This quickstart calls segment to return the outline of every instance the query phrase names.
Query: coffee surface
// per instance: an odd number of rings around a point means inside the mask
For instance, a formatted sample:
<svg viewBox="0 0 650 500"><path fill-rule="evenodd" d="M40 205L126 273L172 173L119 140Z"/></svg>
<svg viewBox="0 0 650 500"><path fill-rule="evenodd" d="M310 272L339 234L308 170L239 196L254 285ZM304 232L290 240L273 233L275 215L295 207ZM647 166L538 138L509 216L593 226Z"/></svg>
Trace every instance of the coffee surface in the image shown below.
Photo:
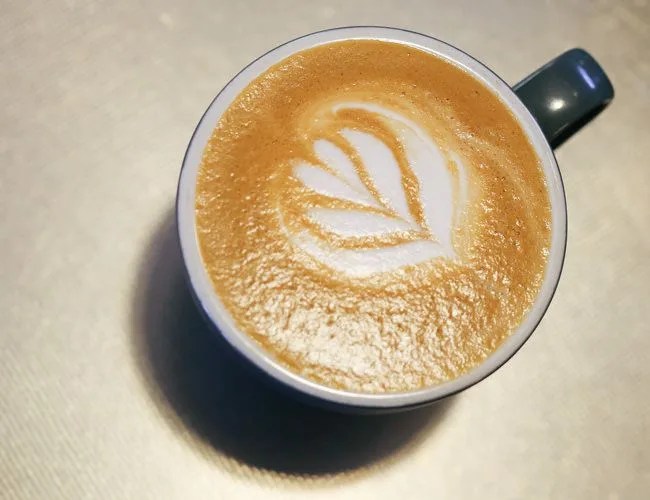
<svg viewBox="0 0 650 500"><path fill-rule="evenodd" d="M203 260L217 293L238 326L288 369L330 387L362 392L387 392L412 390L454 379L475 367L496 350L524 318L541 286L550 243L550 204L540 161L520 125L504 103L470 74L444 59L405 44L372 40L351 40L318 46L289 56L253 80L224 112L205 149L197 182L196 215L198 238Z"/></svg>

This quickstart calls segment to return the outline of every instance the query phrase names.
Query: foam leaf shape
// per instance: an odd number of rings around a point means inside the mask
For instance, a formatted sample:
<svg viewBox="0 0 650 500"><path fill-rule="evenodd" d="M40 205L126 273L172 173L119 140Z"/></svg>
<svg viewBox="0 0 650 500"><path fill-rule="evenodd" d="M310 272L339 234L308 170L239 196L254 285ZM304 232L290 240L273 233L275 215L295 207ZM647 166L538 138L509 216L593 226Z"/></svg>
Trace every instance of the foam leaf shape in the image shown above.
<svg viewBox="0 0 650 500"><path fill-rule="evenodd" d="M353 163L343 150L331 142L325 139L321 139L314 142L314 150L318 158L355 190L363 192L367 192L365 187L356 170Z"/></svg>
<svg viewBox="0 0 650 500"><path fill-rule="evenodd" d="M309 217L315 222L328 231L343 237L353 238L368 237L378 237L397 232L406 232L413 229L413 225L402 219L391 217L387 217L381 214L363 211L334 209L320 207L316 207L309 210Z"/></svg>
<svg viewBox="0 0 650 500"><path fill-rule="evenodd" d="M375 104L359 102L347 102L336 105L333 110L350 109L372 113L387 125L401 145L410 173L417 180L418 188L416 194L405 191L404 173L394 152L379 138L369 131L351 128L347 125L338 132L356 154L357 164L332 142L322 139L315 141L314 148L317 157L328 170L303 161L296 161L292 173L307 188L330 197L354 202L372 208L368 210L350 208L312 207L307 210L307 217L327 234L334 235L339 239L338 243L307 229L290 234L293 243L321 263L348 276L360 278L437 258L455 259L456 255L453 245L453 229L458 220L458 214L466 200L467 184L465 169L459 156L452 152L451 157L456 168L456 178L452 175L447 158L432 138L414 122L396 112ZM351 248L341 244L348 239L354 239L357 243Z"/></svg>
<svg viewBox="0 0 650 500"><path fill-rule="evenodd" d="M320 194L334 198L346 200L365 205L377 207L378 203L365 188L358 189L343 179L318 167L305 162L298 162L293 169L294 176L300 180L305 186Z"/></svg>
<svg viewBox="0 0 650 500"><path fill-rule="evenodd" d="M409 209L405 193L401 187L402 175L395 156L385 143L370 133L347 129L343 129L340 133L355 149L361 160L374 187L384 202L404 220L414 222Z"/></svg>

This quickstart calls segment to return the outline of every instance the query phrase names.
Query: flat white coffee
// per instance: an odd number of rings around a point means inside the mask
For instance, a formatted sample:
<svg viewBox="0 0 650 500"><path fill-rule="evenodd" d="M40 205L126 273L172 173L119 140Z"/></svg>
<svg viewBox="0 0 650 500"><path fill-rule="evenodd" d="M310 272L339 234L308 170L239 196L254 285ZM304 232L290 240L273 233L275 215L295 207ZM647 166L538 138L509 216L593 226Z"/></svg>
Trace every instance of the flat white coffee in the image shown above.
<svg viewBox="0 0 650 500"><path fill-rule="evenodd" d="M226 109L206 147L197 181L196 218L201 255L215 289L236 324L286 367L323 385L361 392L408 391L454 379L481 363L520 324L538 293L544 274L550 241L550 202L538 157L517 120L495 94L459 67L432 54L404 44L374 40L352 40L321 45L290 56L254 79Z"/></svg>

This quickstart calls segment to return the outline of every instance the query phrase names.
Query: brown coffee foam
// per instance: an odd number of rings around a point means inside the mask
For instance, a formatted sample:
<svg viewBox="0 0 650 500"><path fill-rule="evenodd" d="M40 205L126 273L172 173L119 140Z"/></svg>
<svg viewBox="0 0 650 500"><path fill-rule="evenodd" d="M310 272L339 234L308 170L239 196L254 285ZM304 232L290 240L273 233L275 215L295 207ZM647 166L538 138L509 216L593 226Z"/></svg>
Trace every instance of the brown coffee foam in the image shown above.
<svg viewBox="0 0 650 500"><path fill-rule="evenodd" d="M462 69L426 52L400 44L366 40L331 43L300 52L274 66L251 83L224 113L206 148L197 183L197 230L203 259L215 289L239 327L288 368L325 385L361 392L403 391L415 389L452 379L470 370L492 353L522 320L540 288L550 241L550 203L538 158L516 119L498 97ZM439 259L360 279L350 279L330 269L292 245L282 224L298 229L307 226L304 208L325 203L296 183L291 170L297 158L317 164L312 147L315 138L334 137L341 126L373 127L372 117L329 116L332 102L359 101L379 104L398 111L424 128L445 152L458 152L468 172L470 195L461 227L453 234L458 260ZM389 135L378 132L399 158L401 146ZM406 178L405 187L410 201L417 190Z"/></svg>

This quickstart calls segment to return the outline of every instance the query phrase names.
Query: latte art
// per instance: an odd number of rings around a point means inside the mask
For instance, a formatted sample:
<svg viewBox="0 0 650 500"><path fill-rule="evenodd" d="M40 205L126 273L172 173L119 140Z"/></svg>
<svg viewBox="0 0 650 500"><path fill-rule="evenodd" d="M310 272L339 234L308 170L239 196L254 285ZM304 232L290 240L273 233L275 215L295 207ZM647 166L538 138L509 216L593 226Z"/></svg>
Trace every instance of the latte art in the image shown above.
<svg viewBox="0 0 650 500"><path fill-rule="evenodd" d="M413 390L454 379L484 362L522 321L536 296L543 278L550 240L550 205L541 165L526 135L506 105L485 86L459 67L413 46L375 40L350 40L320 45L292 55L253 79L224 112L206 146L196 184L196 229L203 262L217 294L235 325L284 367L319 384L345 390L375 393Z"/></svg>
<svg viewBox="0 0 650 500"><path fill-rule="evenodd" d="M356 102L345 102L331 106L335 124L340 113L351 112L382 128L400 147L393 149L370 131L364 131L363 119L353 128L343 127L335 132L333 139L316 139L312 145L319 164L297 159L293 167L293 175L308 189L324 196L319 205L303 208L311 224L318 228L315 234L307 229L294 233L288 229L291 241L301 249L329 267L349 276L361 277L436 258L456 259L457 255L453 245L453 227L460 221L467 194L466 172L460 157L454 153L445 154L430 136L415 123L396 112L375 104ZM346 200L346 204L336 207L331 201Z"/></svg>

